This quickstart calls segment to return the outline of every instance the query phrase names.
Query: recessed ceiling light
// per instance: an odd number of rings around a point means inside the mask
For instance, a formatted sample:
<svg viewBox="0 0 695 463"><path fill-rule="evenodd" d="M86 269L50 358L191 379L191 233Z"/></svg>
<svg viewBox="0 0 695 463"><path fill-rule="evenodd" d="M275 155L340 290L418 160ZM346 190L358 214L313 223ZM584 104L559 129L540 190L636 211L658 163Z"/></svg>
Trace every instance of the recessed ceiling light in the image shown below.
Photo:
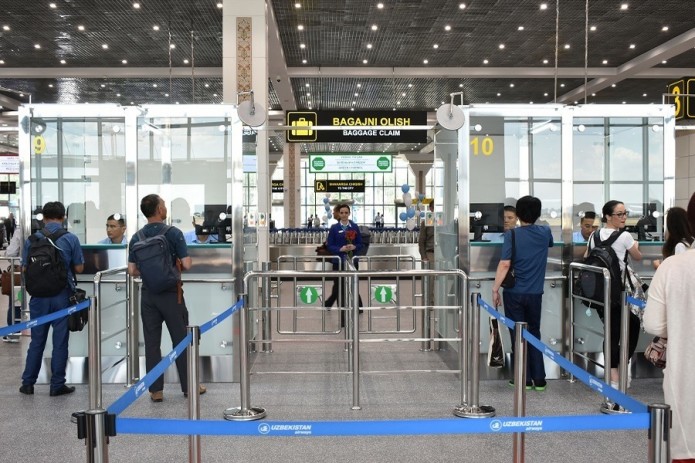
<svg viewBox="0 0 695 463"><path fill-rule="evenodd" d="M412 84L408 84L408 88L412 88L413 85Z"/></svg>
<svg viewBox="0 0 695 463"><path fill-rule="evenodd" d="M503 44L499 44L499 49L504 49L505 47L505 45Z"/></svg>
<svg viewBox="0 0 695 463"><path fill-rule="evenodd" d="M53 9L57 8L57 5L55 3L51 3L50 2L49 7Z"/></svg>
<svg viewBox="0 0 695 463"><path fill-rule="evenodd" d="M564 88L566 86L564 85L566 84L562 83L561 82L560 87Z"/></svg>
<svg viewBox="0 0 695 463"><path fill-rule="evenodd" d="M303 59L302 62L303 64L307 64L307 60L305 59Z"/></svg>
<svg viewBox="0 0 695 463"><path fill-rule="evenodd" d="M497 97L500 97L501 95L502 94L498 92L497 95Z"/></svg>
<svg viewBox="0 0 695 463"><path fill-rule="evenodd" d="M643 97L647 97L647 93L643 93L642 97L643 95Z"/></svg>
<svg viewBox="0 0 695 463"><path fill-rule="evenodd" d="M372 49L373 45L370 43L366 45L367 49Z"/></svg>
<svg viewBox="0 0 695 463"><path fill-rule="evenodd" d="M636 47L635 44L630 44L629 47L630 49L634 49Z"/></svg>
<svg viewBox="0 0 695 463"><path fill-rule="evenodd" d="M171 44L168 46L172 49L175 49L176 47L176 45L172 43L173 44Z"/></svg>
<svg viewBox="0 0 695 463"><path fill-rule="evenodd" d="M160 30L160 26L156 25L154 25L153 28L154 31L158 31Z"/></svg>
<svg viewBox="0 0 695 463"><path fill-rule="evenodd" d="M483 62L483 64L488 64L489 63L488 59L484 59Z"/></svg>
<svg viewBox="0 0 695 463"><path fill-rule="evenodd" d="M224 6L222 2L219 2L215 5L220 9L224 7L222 6Z"/></svg>
<svg viewBox="0 0 695 463"><path fill-rule="evenodd" d="M213 93L213 97L217 97L217 93Z"/></svg>
<svg viewBox="0 0 695 463"><path fill-rule="evenodd" d="M594 97L596 96L596 93L592 93L591 96Z"/></svg>
<svg viewBox="0 0 695 463"><path fill-rule="evenodd" d="M444 31L449 31L451 30L451 26L449 25L445 25L444 29L446 30Z"/></svg>
<svg viewBox="0 0 695 463"><path fill-rule="evenodd" d="M41 45L39 44L35 44L34 47L36 49L41 49Z"/></svg>
<svg viewBox="0 0 695 463"><path fill-rule="evenodd" d="M207 83L203 85L206 87L204 88L209 88L209 84Z"/></svg>
<svg viewBox="0 0 695 463"><path fill-rule="evenodd" d="M300 25L297 26L297 28L299 31L303 31L304 30L304 26L300 24Z"/></svg>
<svg viewBox="0 0 695 463"><path fill-rule="evenodd" d="M549 61L546 59L545 58L542 62L544 63L542 64L548 64Z"/></svg>
<svg viewBox="0 0 695 463"><path fill-rule="evenodd" d="M615 83L610 86L613 88L615 88L617 85Z"/></svg>
<svg viewBox="0 0 695 463"><path fill-rule="evenodd" d="M570 44L565 44L564 47L564 49L569 49L571 48Z"/></svg>
<svg viewBox="0 0 695 463"><path fill-rule="evenodd" d="M301 43L300 46L301 49L305 49L306 47L307 46L303 43Z"/></svg>
<svg viewBox="0 0 695 463"><path fill-rule="evenodd" d="M626 104L626 101L622 101L622 104Z"/></svg>
<svg viewBox="0 0 695 463"><path fill-rule="evenodd" d="M361 62L364 64L368 64L368 60L365 59Z"/></svg>
<svg viewBox="0 0 695 463"><path fill-rule="evenodd" d="M524 26L518 26L518 30L521 31L525 30L524 29Z"/></svg>
<svg viewBox="0 0 695 463"><path fill-rule="evenodd" d="M512 83L508 86L510 86L510 88L512 88L516 85Z"/></svg>
<svg viewBox="0 0 695 463"><path fill-rule="evenodd" d="M404 91L402 94L402 97L405 97L406 95L406 94Z"/></svg>
<svg viewBox="0 0 695 463"><path fill-rule="evenodd" d="M604 59L603 61L602 59L602 64L608 64L608 60Z"/></svg>
<svg viewBox="0 0 695 463"><path fill-rule="evenodd" d="M382 3L378 3L377 6L378 9L382 9L384 8L384 4Z"/></svg>
<svg viewBox="0 0 695 463"><path fill-rule="evenodd" d="M545 91L544 96L547 97L548 95L547 91L546 93Z"/></svg>
<svg viewBox="0 0 695 463"><path fill-rule="evenodd" d="M61 64L66 64L66 60L62 59L60 61Z"/></svg>
<svg viewBox="0 0 695 463"><path fill-rule="evenodd" d="M628 9L628 5L627 3L623 3L622 5L621 3L620 9L622 10L626 10Z"/></svg>
<svg viewBox="0 0 695 463"><path fill-rule="evenodd" d="M466 4L464 3L460 3L459 5L459 9L464 9L466 8Z"/></svg>
<svg viewBox="0 0 695 463"><path fill-rule="evenodd" d="M0 64L5 64L5 61L4 60L0 60Z"/></svg>
<svg viewBox="0 0 695 463"><path fill-rule="evenodd" d="M377 31L378 30L378 26L375 24L374 23L371 27L372 32L373 31Z"/></svg>
<svg viewBox="0 0 695 463"><path fill-rule="evenodd" d="M667 64L667 60L662 60L661 64Z"/></svg>
<svg viewBox="0 0 695 463"><path fill-rule="evenodd" d="M153 88L157 88L158 86L159 85L155 83L151 86L153 86Z"/></svg>
<svg viewBox="0 0 695 463"><path fill-rule="evenodd" d="M548 7L549 6L545 3L541 3L540 5L540 9L542 10L546 10Z"/></svg>
<svg viewBox="0 0 695 463"><path fill-rule="evenodd" d="M438 49L439 47L439 45L435 43L433 46L434 49Z"/></svg>
<svg viewBox="0 0 695 463"><path fill-rule="evenodd" d="M306 82L305 87L309 88L307 87L310 87L310 85L311 84L307 83Z"/></svg>
<svg viewBox="0 0 695 463"><path fill-rule="evenodd" d="M596 31L597 29L597 27L595 26L591 26L590 29L590 31Z"/></svg>
<svg viewBox="0 0 695 463"><path fill-rule="evenodd" d="M296 4L295 2L295 8L299 9L300 7L301 9L301 5L298 1Z"/></svg>
<svg viewBox="0 0 695 463"><path fill-rule="evenodd" d="M669 27L667 26L663 26L661 30L664 31L664 32L669 30Z"/></svg>
<svg viewBox="0 0 695 463"><path fill-rule="evenodd" d="M108 44L102 44L102 48L105 50L109 48Z"/></svg>
<svg viewBox="0 0 695 463"><path fill-rule="evenodd" d="M169 93L165 93L164 95L165 97L169 97Z"/></svg>
<svg viewBox="0 0 695 463"><path fill-rule="evenodd" d="M101 88L105 88L106 86L106 85L102 83L101 86Z"/></svg>
<svg viewBox="0 0 695 463"><path fill-rule="evenodd" d="M121 94L119 93L116 94L117 97L121 97Z"/></svg>
<svg viewBox="0 0 695 463"><path fill-rule="evenodd" d="M359 88L361 88L362 84L361 86L361 83L358 83L357 86Z"/></svg>
<svg viewBox="0 0 695 463"><path fill-rule="evenodd" d="M124 58L121 62L123 63L121 64L126 64L129 62L125 59Z"/></svg>
<svg viewBox="0 0 695 463"><path fill-rule="evenodd" d="M189 60L188 59L184 59L183 62L185 64L189 64Z"/></svg>
<svg viewBox="0 0 695 463"><path fill-rule="evenodd" d="M77 28L79 31L83 31L85 30L85 26L83 25L78 25Z"/></svg>
<svg viewBox="0 0 695 463"><path fill-rule="evenodd" d="M463 88L463 84L459 84L459 88Z"/></svg>
<svg viewBox="0 0 695 463"><path fill-rule="evenodd" d="M139 9L141 5L139 4L141 3L135 2L133 4L133 8L138 9Z"/></svg>
<svg viewBox="0 0 695 463"><path fill-rule="evenodd" d="M428 64L429 63L428 59L424 59L423 62L423 64Z"/></svg>

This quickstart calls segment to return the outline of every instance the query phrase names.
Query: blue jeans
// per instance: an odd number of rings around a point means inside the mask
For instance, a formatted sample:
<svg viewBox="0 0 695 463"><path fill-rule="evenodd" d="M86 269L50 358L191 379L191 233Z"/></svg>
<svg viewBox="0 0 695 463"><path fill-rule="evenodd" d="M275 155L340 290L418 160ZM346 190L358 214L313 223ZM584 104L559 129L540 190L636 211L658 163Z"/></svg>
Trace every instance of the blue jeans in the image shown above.
<svg viewBox="0 0 695 463"><path fill-rule="evenodd" d="M504 291L503 296L505 315L511 320L515 322L525 322L528 324L527 329L530 333L541 340L540 326L541 322L542 300L542 294L521 294ZM541 383L545 381L545 374L543 354L533 346L529 345L526 371L527 377L527 385L531 380L537 383ZM515 330L510 330L510 334L512 341L512 358L513 360Z"/></svg>
<svg viewBox="0 0 695 463"><path fill-rule="evenodd" d="M52 341L53 347L51 359L51 371L50 390L55 391L61 388L66 382L66 368L68 356L68 346L69 334L66 316L50 323L34 327L31 331L31 341L27 353L25 368L22 378L22 385L35 385L41 367L43 354L49 331L49 326L53 327ZM70 306L69 299L72 292L69 288L65 288L59 295L51 297L32 297L29 304L31 319L50 314Z"/></svg>

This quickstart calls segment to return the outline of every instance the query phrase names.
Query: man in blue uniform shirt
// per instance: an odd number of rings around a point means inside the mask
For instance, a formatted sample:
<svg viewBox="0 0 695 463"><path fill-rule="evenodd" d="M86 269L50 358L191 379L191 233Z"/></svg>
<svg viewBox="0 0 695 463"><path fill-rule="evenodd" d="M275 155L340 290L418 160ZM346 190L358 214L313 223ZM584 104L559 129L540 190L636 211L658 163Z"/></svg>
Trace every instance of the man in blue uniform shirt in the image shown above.
<svg viewBox="0 0 695 463"><path fill-rule="evenodd" d="M112 214L107 219L106 228L108 237L98 242L98 244L127 244L127 240L125 235L126 227L124 218L119 214Z"/></svg>

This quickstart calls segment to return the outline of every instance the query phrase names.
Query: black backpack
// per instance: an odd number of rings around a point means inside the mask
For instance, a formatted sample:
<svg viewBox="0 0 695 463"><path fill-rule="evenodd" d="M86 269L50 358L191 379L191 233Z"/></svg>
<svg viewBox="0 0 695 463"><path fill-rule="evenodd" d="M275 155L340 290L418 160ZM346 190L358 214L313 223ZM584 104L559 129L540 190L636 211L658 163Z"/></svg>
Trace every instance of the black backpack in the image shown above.
<svg viewBox="0 0 695 463"><path fill-rule="evenodd" d="M175 267L169 245L165 235L171 227L165 225L156 235L146 238L142 231L138 231L137 235L139 239L131 248L137 267L140 273L145 288L152 293L158 294L168 290L174 289L180 279L180 275L177 268Z"/></svg>
<svg viewBox="0 0 695 463"><path fill-rule="evenodd" d="M608 269L611 277L611 301L619 300L622 287L622 273L620 267L619 260L615 252L611 246L625 230L616 230L606 241L601 241L598 231L593 234L593 238L594 244L589 253L582 263L594 266ZM604 278L602 274L585 270L579 270L574 286L574 294L578 296L587 298L600 302L604 300ZM600 309L604 307L593 302L582 300L582 303L588 307ZM611 304L609 300L607 304Z"/></svg>
<svg viewBox="0 0 695 463"><path fill-rule="evenodd" d="M29 239L30 245L26 267L25 279L26 289L32 297L52 297L57 295L68 286L68 272L59 248L54 244L59 238L68 232L61 228L52 234L44 227L40 232L42 236L32 234Z"/></svg>

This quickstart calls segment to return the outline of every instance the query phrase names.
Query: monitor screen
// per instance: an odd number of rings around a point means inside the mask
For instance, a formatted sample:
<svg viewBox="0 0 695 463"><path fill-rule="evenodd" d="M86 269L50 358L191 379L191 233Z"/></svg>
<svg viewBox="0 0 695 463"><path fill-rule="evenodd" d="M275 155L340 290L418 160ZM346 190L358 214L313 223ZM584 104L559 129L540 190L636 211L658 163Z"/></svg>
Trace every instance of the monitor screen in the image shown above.
<svg viewBox="0 0 695 463"><path fill-rule="evenodd" d="M504 203L470 203L470 209L471 217L470 222L471 230L474 234L473 240L478 240L482 239L482 233L496 232L500 233L504 231ZM472 216L478 212L481 213L479 218Z"/></svg>

